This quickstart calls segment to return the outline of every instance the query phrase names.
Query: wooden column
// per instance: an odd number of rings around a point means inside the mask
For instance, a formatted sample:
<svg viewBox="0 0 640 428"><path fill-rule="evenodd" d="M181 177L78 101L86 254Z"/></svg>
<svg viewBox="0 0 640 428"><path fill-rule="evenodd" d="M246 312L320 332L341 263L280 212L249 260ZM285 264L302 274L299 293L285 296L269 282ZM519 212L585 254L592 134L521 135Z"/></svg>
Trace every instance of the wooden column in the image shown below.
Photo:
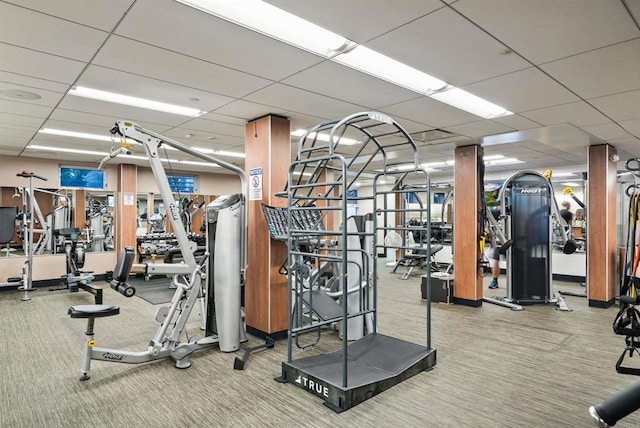
<svg viewBox="0 0 640 428"><path fill-rule="evenodd" d="M248 266L246 278L245 295L246 323L250 332L261 335L287 331L287 304L288 286L286 276L279 274L278 268L288 255L285 243L271 240L260 203L283 207L287 204L286 198L276 198L274 193L283 191L286 183L291 156L290 141L290 125L288 119L272 115L268 115L248 122L246 126L245 149L246 154L245 169L251 186L251 169L262 168L262 194L260 199L254 190L249 196L248 205Z"/></svg>
<svg viewBox="0 0 640 428"><path fill-rule="evenodd" d="M482 280L477 266L480 257L479 246L479 238L480 232L479 215L481 210L480 195L480 188L479 165L482 160L482 147L475 145L456 148L455 153L454 187L455 191L453 225L454 290L454 303L477 307L482 305Z"/></svg>
<svg viewBox="0 0 640 428"><path fill-rule="evenodd" d="M589 306L605 308L615 304L616 253L616 163L610 158L617 153L616 149L609 145L590 146L588 150L587 221L587 278Z"/></svg>
<svg viewBox="0 0 640 428"><path fill-rule="evenodd" d="M72 208L73 210L72 227L79 228L83 233L86 226L86 198L85 191L81 190L74 190L72 196Z"/></svg>
<svg viewBox="0 0 640 428"><path fill-rule="evenodd" d="M136 205L137 191L137 165L121 164L117 166L118 182L115 223L116 225L116 250L118 255L124 246L136 247L136 223L137 209Z"/></svg>

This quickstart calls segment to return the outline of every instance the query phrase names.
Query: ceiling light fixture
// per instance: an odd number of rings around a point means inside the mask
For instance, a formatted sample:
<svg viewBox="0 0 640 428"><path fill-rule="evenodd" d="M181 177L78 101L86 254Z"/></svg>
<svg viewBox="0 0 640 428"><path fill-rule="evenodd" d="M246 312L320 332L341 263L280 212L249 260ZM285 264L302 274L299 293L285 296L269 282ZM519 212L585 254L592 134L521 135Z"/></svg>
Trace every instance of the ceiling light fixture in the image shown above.
<svg viewBox="0 0 640 428"><path fill-rule="evenodd" d="M176 0L178 2L260 33L286 43L325 57L330 57L354 44L348 39L299 17L260 0L231 1L227 0Z"/></svg>
<svg viewBox="0 0 640 428"><path fill-rule="evenodd" d="M330 138L329 134L321 133L316 136L316 132L312 132L307 135L307 138L311 139L316 138L320 141L329 142ZM363 142L354 139L342 137L338 140L340 144L349 146L350 145L360 144ZM306 134L308 132L303 129L299 129L292 132L291 133L292 136L300 137Z"/></svg>
<svg viewBox="0 0 640 428"><path fill-rule="evenodd" d="M204 148L198 147L193 147L193 149L199 152L204 154L208 154L233 157L244 158L246 157L245 153L228 151L224 151L222 150L218 151L211 149Z"/></svg>
<svg viewBox="0 0 640 428"><path fill-rule="evenodd" d="M483 156L483 160L486 161L488 161L500 159L504 159L506 157L502 155L497 154L499 155L495 155Z"/></svg>
<svg viewBox="0 0 640 428"><path fill-rule="evenodd" d="M448 165L445 163L447 162L439 161L438 162L434 162L422 163L421 166L424 167L439 167Z"/></svg>
<svg viewBox="0 0 640 428"><path fill-rule="evenodd" d="M581 187L584 186L580 183L574 182L564 182L560 184L562 185L572 187Z"/></svg>
<svg viewBox="0 0 640 428"><path fill-rule="evenodd" d="M449 85L445 82L407 65L366 47L362 46L358 46L347 52L332 58L332 60L339 63L394 84L422 94L427 95L434 91L441 90Z"/></svg>
<svg viewBox="0 0 640 428"><path fill-rule="evenodd" d="M501 159L497 159L489 161L486 161L483 163L487 166L494 166L498 165L515 164L524 163L524 161L521 161L515 158L503 158Z"/></svg>
<svg viewBox="0 0 640 428"><path fill-rule="evenodd" d="M303 49L359 71L427 96L431 96L441 101L484 118L491 118L513 114L505 109L453 86L446 82L378 52L358 44L340 35L265 2L260 0L231 1L227 0L174 0L180 3L260 33L288 44ZM442 94L438 99L435 94Z"/></svg>
<svg viewBox="0 0 640 428"><path fill-rule="evenodd" d="M486 119L505 116L514 114L504 108L463 90L459 88L454 88L428 95L432 98L452 106L471 113Z"/></svg>
<svg viewBox="0 0 640 428"><path fill-rule="evenodd" d="M47 128L43 128L38 131L40 133L54 135L76 138L88 139L92 140L103 141L112 141L112 137L104 135L63 130Z"/></svg>
<svg viewBox="0 0 640 428"><path fill-rule="evenodd" d="M51 151L55 152L72 153L79 154L101 156L105 156L109 154L105 152L95 151L76 149L56 147L35 145L30 145L26 147L29 149L44 151Z"/></svg>
<svg viewBox="0 0 640 428"><path fill-rule="evenodd" d="M151 100L125 95L84 87L78 86L68 90L68 95L76 96L103 101L158 111L185 116L198 117L206 113L197 109L180 106Z"/></svg>
<svg viewBox="0 0 640 428"><path fill-rule="evenodd" d="M193 165L202 166L215 167L219 167L219 165L215 163L211 162L202 162L194 161L182 160L177 162L181 164Z"/></svg>

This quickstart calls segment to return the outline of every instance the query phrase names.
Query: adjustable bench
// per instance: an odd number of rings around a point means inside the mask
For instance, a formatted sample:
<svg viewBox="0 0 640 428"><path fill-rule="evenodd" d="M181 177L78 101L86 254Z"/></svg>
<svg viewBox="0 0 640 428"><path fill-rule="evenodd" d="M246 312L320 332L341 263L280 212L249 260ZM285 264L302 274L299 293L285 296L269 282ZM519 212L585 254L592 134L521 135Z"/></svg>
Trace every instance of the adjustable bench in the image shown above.
<svg viewBox="0 0 640 428"><path fill-rule="evenodd" d="M404 272L401 278L403 280L407 280L415 267L419 267L425 269L429 266L431 262L428 256L426 247L424 245L413 250L410 254L406 254L400 259L396 263L391 273L396 273L397 268L401 265L407 266L408 268L406 272ZM443 249L443 245L438 244L430 246L432 259L436 253Z"/></svg>

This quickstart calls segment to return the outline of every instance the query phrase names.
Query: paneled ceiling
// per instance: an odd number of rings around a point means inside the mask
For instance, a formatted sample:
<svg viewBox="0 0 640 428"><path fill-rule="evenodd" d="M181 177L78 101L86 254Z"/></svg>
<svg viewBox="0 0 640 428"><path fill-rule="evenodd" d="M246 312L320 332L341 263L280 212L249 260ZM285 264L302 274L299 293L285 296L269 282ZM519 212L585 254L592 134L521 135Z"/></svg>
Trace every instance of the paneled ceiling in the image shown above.
<svg viewBox="0 0 640 428"><path fill-rule="evenodd" d="M622 160L640 156L640 28L631 11L640 9L639 0L399 0L267 0L272 4L345 37L502 106L515 114L493 119L485 119L170 0L0 0L0 155L53 158L62 161L99 161L100 156L33 150L30 145L109 152L111 143L37 133L42 127L106 135L114 120L125 119L194 147L244 152L244 123L270 112L290 118L292 131L361 111L374 110L389 114L415 136L424 163L451 160L455 146L481 142L487 155L501 154L524 161L517 169L584 170L588 145L608 143L618 148ZM87 87L196 108L208 113L194 118L66 95L73 86ZM219 172L219 168L184 165L181 169ZM15 98L15 90L38 94L38 99ZM499 173L515 166L491 166L487 172ZM242 158L222 158L242 166ZM171 152L170 156L186 160L193 158Z"/></svg>

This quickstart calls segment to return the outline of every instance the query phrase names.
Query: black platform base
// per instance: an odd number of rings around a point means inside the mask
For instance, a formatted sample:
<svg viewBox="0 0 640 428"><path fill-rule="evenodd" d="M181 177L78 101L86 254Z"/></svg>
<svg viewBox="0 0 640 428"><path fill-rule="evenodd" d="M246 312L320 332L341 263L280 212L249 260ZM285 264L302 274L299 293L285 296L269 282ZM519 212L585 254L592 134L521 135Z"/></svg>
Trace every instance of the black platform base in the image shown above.
<svg viewBox="0 0 640 428"><path fill-rule="evenodd" d="M282 363L282 377L275 379L281 382L289 382L325 400L324 404L336 412L341 412L353 407L422 371L433 368L436 363L436 350L380 334L371 334L349 345L347 349L347 368L348 382L346 388L342 382L342 372L343 356L342 349L333 353L319 355Z"/></svg>

